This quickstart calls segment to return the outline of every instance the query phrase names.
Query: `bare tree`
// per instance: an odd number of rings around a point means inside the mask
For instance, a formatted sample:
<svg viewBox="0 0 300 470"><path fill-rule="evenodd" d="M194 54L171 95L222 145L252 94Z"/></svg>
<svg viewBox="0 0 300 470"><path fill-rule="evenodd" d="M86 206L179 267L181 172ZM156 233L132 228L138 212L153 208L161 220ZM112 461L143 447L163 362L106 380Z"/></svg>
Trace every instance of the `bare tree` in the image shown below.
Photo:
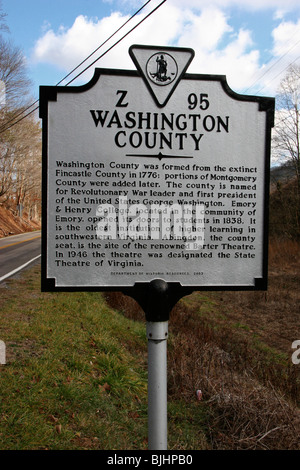
<svg viewBox="0 0 300 470"><path fill-rule="evenodd" d="M38 215L41 202L41 131L39 123L36 122L33 117L29 117L1 134L0 169L0 203L5 203L6 207L14 209L19 205L25 206L28 214L34 218Z"/></svg>
<svg viewBox="0 0 300 470"><path fill-rule="evenodd" d="M276 97L276 118L273 139L273 153L280 158L291 160L294 165L298 181L300 181L300 66L293 65L289 69L287 74L280 84L278 95Z"/></svg>
<svg viewBox="0 0 300 470"><path fill-rule="evenodd" d="M22 205L26 207L29 218L36 218L38 214L41 203L41 130L39 124L34 121L34 119L28 118L21 123L15 126L15 131L14 148L14 152L17 164L14 179L14 198L17 205Z"/></svg>
<svg viewBox="0 0 300 470"><path fill-rule="evenodd" d="M0 0L0 132L6 128L8 122L11 123L14 117L19 116L22 111L29 105L32 100L29 92L31 84L27 74L26 61L25 57L21 49L15 46L10 40L6 40L1 33L9 31L5 21L7 16L2 9L2 1Z"/></svg>
<svg viewBox="0 0 300 470"><path fill-rule="evenodd" d="M8 26L7 28L5 17L6 19L7 14L3 12L2 5L2 1L0 1L0 31L9 31Z"/></svg>
<svg viewBox="0 0 300 470"><path fill-rule="evenodd" d="M25 59L21 50L9 42L0 37L0 80L5 84L5 102L1 109L4 111L4 116L2 116L2 125L5 124L5 113L14 110L16 114L18 112L29 103L30 97L29 91L31 83L27 75Z"/></svg>
<svg viewBox="0 0 300 470"><path fill-rule="evenodd" d="M297 180L296 197L296 223L299 230L300 180L300 65L291 65L286 75L280 84L278 94L276 97L276 117L272 143L272 151L274 156L292 162L295 172Z"/></svg>
<svg viewBox="0 0 300 470"><path fill-rule="evenodd" d="M28 78L25 59L21 50L5 39L0 35L0 86L0 108L0 203L15 210L18 205L26 206L26 212L33 217L38 215L41 197L41 131L39 123L37 123L32 115L18 122L15 118L22 115L22 111L32 102L29 91L31 82ZM0 0L0 32L3 25L4 14L2 12ZM5 92L5 99L2 98Z"/></svg>

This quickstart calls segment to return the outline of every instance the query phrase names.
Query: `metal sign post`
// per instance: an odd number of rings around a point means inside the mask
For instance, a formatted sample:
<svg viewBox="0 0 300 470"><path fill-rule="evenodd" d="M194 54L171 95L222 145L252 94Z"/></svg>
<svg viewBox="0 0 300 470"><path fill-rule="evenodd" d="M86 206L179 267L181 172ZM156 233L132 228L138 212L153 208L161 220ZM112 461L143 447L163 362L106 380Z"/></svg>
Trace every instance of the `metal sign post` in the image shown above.
<svg viewBox="0 0 300 470"><path fill-rule="evenodd" d="M193 290L188 288L184 288L178 283L168 283L161 279L156 279L147 284L136 284L135 292L131 296L138 302L145 312L148 347L148 446L149 450L167 450L167 440L168 436L167 429L167 352L168 326L170 314L173 307L181 297L190 294Z"/></svg>
<svg viewBox="0 0 300 470"><path fill-rule="evenodd" d="M146 328L148 344L148 446L149 450L167 450L167 351L168 325L170 312L173 307L182 296L189 294L191 290L182 288L178 283L167 283L161 279L155 279L149 283L148 287L137 285L137 289L134 297L140 304L145 311L146 319Z"/></svg>
<svg viewBox="0 0 300 470"><path fill-rule="evenodd" d="M167 450L167 349L168 327L168 321L164 322L147 322L148 356L148 436L149 450Z"/></svg>
<svg viewBox="0 0 300 470"><path fill-rule="evenodd" d="M168 286L163 280L154 280L151 284L150 295L151 300L148 305L147 320L146 328L148 343L148 440L149 450L167 450L167 350L168 328L168 311L166 303Z"/></svg>

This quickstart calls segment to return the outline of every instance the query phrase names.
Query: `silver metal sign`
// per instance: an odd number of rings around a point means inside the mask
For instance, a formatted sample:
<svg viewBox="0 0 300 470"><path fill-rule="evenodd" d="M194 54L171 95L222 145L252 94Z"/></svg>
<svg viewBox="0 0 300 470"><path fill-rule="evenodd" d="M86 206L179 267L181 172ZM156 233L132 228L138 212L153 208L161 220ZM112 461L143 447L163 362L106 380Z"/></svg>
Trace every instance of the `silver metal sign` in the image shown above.
<svg viewBox="0 0 300 470"><path fill-rule="evenodd" d="M192 49L145 46L131 46L130 53L137 71L96 69L93 79L87 85L76 87L40 87L40 115L43 121L43 290L97 290L114 289L128 291L157 279L190 290L265 289L267 285L267 241L270 138L274 115L274 99L236 94L229 87L224 76L189 74L185 71L195 56Z"/></svg>

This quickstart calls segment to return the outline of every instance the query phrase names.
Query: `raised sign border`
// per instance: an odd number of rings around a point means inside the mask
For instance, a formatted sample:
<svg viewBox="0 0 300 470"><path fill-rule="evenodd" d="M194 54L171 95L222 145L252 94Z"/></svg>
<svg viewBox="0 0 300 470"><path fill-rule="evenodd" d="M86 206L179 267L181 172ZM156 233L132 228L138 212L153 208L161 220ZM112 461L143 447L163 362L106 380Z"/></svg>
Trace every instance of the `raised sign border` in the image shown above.
<svg viewBox="0 0 300 470"><path fill-rule="evenodd" d="M43 219L42 230L42 269L41 288L43 292L109 291L120 291L136 300L147 313L147 308L155 280L150 282L136 282L133 287L111 286L83 286L61 287L55 286L55 280L47 277L47 207L48 189L47 184L48 162L48 101L56 101L58 93L82 93L93 87L102 75L107 75L133 77L142 77L138 71L100 68L96 68L94 75L88 83L81 86L40 86L40 117L43 123L42 130L43 141L42 146L42 214ZM227 95L236 101L255 102L259 103L259 111L266 112L264 184L264 206L263 247L263 274L262 278L255 279L255 285L251 286L238 285L190 286L183 286L178 282L169 282L167 292L163 295L165 308L159 309L163 312L170 310L180 298L195 291L244 291L267 290L268 278L268 237L269 203L270 164L271 142L271 130L274 125L275 98L237 94L229 87L225 75L195 74L185 73L180 80L218 81Z"/></svg>

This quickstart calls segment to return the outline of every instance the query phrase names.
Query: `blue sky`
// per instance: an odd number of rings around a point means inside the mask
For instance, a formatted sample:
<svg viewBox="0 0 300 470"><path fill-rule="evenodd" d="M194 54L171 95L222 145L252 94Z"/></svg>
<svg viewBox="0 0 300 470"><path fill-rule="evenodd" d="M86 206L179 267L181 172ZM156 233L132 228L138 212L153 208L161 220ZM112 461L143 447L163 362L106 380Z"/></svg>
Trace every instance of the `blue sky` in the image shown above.
<svg viewBox="0 0 300 470"><path fill-rule="evenodd" d="M226 74L229 85L235 92L275 96L278 85L291 63L300 62L300 0L167 0L164 5L115 48L99 61L96 66L116 68L135 68L127 52L132 43L192 47L195 51L196 55L188 71L198 73ZM144 4L145 0L2 0L2 9L7 14L6 23L10 30L4 36L22 49L26 58L29 75L33 82L32 93L34 99L38 97L39 85L54 85L64 77L71 69L77 65ZM130 28L146 14L161 2L161 0L151 0L146 8L130 24ZM94 67L75 84L79 84L88 80L93 73ZM110 41L107 47L114 43ZM94 59L90 59L87 65Z"/></svg>

